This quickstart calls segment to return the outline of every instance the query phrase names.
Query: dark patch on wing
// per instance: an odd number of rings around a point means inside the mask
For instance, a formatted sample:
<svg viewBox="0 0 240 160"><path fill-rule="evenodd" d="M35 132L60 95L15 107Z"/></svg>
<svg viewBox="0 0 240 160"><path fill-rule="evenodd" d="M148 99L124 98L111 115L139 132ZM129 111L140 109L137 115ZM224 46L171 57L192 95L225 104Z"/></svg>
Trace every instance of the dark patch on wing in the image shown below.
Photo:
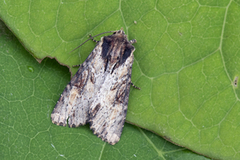
<svg viewBox="0 0 240 160"><path fill-rule="evenodd" d="M111 47L112 39L107 37L105 37L103 38L102 49L102 54L101 55L103 59L106 59L108 55L109 51L109 50Z"/></svg>
<svg viewBox="0 0 240 160"><path fill-rule="evenodd" d="M103 130L101 131L100 135L103 135L106 129L107 128L103 126Z"/></svg>
<svg viewBox="0 0 240 160"><path fill-rule="evenodd" d="M72 117L75 117L75 111L76 113L75 109L72 115Z"/></svg>
<svg viewBox="0 0 240 160"><path fill-rule="evenodd" d="M99 102L94 109L92 111L92 115L95 116L97 112L98 112L101 107L101 104Z"/></svg>
<svg viewBox="0 0 240 160"><path fill-rule="evenodd" d="M90 80L93 84L95 83L95 79L94 75L95 77L94 73L91 72L90 75L91 73L90 77L91 75Z"/></svg>
<svg viewBox="0 0 240 160"><path fill-rule="evenodd" d="M86 83L89 75L88 72L88 71L87 69L87 73L83 72L82 72L78 78L71 84L75 86L79 89L79 90L83 88L83 87Z"/></svg>
<svg viewBox="0 0 240 160"><path fill-rule="evenodd" d="M103 126L105 129L106 125L106 121Z"/></svg>
<svg viewBox="0 0 240 160"><path fill-rule="evenodd" d="M124 112L125 116L127 113L127 109L125 109Z"/></svg>
<svg viewBox="0 0 240 160"><path fill-rule="evenodd" d="M118 122L118 125L122 123L124 123L125 120L124 119L120 119L122 120Z"/></svg>
<svg viewBox="0 0 240 160"><path fill-rule="evenodd" d="M120 60L120 65L123 65L121 64L125 63L126 60L131 54L134 49L134 47L129 45L126 45L126 49L125 47L123 51L122 50L123 53Z"/></svg>
<svg viewBox="0 0 240 160"><path fill-rule="evenodd" d="M104 72L106 72L108 65L108 64L111 59L111 55L108 55L106 59L105 60L105 67Z"/></svg>
<svg viewBox="0 0 240 160"><path fill-rule="evenodd" d="M113 73L115 69L119 67L119 63L116 63L113 68L111 72L111 75Z"/></svg>
<svg viewBox="0 0 240 160"><path fill-rule="evenodd" d="M117 87L121 84L117 83L113 84L115 85L111 85L113 86L109 89L112 91L115 91L113 90L117 89Z"/></svg>
<svg viewBox="0 0 240 160"><path fill-rule="evenodd" d="M126 87L120 87L118 90L117 94L116 95L116 102L119 103L123 103L125 101L125 97L126 93L127 92ZM122 84L122 85L126 83L125 80Z"/></svg>

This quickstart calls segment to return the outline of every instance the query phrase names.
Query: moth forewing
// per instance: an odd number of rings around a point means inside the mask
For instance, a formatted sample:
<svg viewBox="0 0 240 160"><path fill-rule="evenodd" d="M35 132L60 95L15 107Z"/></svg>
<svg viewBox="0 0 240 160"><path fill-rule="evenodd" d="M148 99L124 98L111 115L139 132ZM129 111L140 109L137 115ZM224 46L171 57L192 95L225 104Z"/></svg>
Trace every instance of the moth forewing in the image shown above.
<svg viewBox="0 0 240 160"><path fill-rule="evenodd" d="M67 122L69 127L77 127L88 122L90 123L90 127L97 136L108 143L113 145L119 141L126 117L129 93L131 81L131 76L132 66L134 58L133 53L135 49L132 43L136 43L136 40L129 41L123 30L115 31L112 35L102 37L88 57L81 66L63 92L51 115L52 123L59 125L66 126Z"/></svg>

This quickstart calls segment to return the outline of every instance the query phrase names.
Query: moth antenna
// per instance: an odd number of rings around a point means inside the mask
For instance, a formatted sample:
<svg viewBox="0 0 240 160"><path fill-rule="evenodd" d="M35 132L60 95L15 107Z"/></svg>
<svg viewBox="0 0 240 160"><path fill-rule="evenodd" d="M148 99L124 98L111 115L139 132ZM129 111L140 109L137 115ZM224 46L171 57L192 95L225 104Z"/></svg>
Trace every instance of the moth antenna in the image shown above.
<svg viewBox="0 0 240 160"><path fill-rule="evenodd" d="M135 88L140 90L142 89L134 85L132 81L129 83Z"/></svg>
<svg viewBox="0 0 240 160"><path fill-rule="evenodd" d="M74 51L80 47L88 41L94 38L95 37L96 37L103 34L117 32L115 31L106 31L108 32L103 32L94 36L92 36L81 44L77 47L68 53L70 53Z"/></svg>
<svg viewBox="0 0 240 160"><path fill-rule="evenodd" d="M93 38L91 34L89 34L89 37L96 43L98 43L98 41L94 39Z"/></svg>

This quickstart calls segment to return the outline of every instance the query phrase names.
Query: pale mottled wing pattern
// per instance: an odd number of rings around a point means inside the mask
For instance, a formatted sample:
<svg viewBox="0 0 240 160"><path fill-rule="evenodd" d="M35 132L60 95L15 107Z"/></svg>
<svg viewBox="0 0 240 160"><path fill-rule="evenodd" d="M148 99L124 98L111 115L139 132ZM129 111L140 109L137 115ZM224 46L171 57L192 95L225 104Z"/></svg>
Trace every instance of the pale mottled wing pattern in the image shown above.
<svg viewBox="0 0 240 160"><path fill-rule="evenodd" d="M102 46L104 55L103 57L107 62L105 66L105 77L100 89L96 94L93 102L89 109L89 119L91 127L94 133L103 140L113 145L119 141L121 135L125 120L127 111L129 92L131 81L131 75L132 65L134 58L133 54L134 48L127 40L123 35L119 33L120 34L110 38L106 37L103 38L100 44ZM113 43L116 45L109 45L109 43Z"/></svg>
<svg viewBox="0 0 240 160"><path fill-rule="evenodd" d="M97 80L101 80L101 78L98 78L99 74L95 74L96 70L100 72L102 67L99 63L99 59L101 55L101 48L97 45L82 65L66 87L56 105L51 115L52 122L57 125L66 126L67 122L69 127L77 127L85 124L89 119L89 107L92 103L95 92L99 86L96 86L95 81Z"/></svg>
<svg viewBox="0 0 240 160"><path fill-rule="evenodd" d="M109 77L111 76L106 77L106 81L103 84L101 88L99 93L96 95L94 100L91 106L90 107L89 112L90 118L89 116L91 128L98 137L102 138L102 140L106 141L112 145L119 141L122 131L127 113L128 101L129 92L131 79L130 78L131 73L127 74L122 77L114 77L116 78L116 82L111 82L112 78Z"/></svg>
<svg viewBox="0 0 240 160"><path fill-rule="evenodd" d="M84 124L90 121L91 128L98 137L100 137L105 141L113 145L119 141L126 116L131 78L132 65L134 58L133 53L135 49L132 45L136 40L128 41L126 36L122 30L120 30L109 36L102 37L92 52L81 66L76 74L67 86L61 96L54 109L51 116L53 123L64 126L68 123L69 127L76 127Z"/></svg>

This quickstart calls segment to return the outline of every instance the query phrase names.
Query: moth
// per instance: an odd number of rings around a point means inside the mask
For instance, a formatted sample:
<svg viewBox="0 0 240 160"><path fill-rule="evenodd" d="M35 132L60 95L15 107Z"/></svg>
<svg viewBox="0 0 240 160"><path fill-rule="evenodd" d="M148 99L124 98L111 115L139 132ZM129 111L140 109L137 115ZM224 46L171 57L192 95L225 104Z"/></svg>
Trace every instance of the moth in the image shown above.
<svg viewBox="0 0 240 160"><path fill-rule="evenodd" d="M102 37L100 41L98 41L94 49L80 67L75 75L67 85L56 105L51 115L52 123L62 126L77 127L90 123L90 129L93 130L93 133L105 141L112 145L118 142L120 139L126 116L129 96L130 85L132 84L131 79L132 66L134 58L133 53L135 49L132 44L136 43L136 39L128 41L127 36L122 29L117 31L116 31L111 35Z"/></svg>

